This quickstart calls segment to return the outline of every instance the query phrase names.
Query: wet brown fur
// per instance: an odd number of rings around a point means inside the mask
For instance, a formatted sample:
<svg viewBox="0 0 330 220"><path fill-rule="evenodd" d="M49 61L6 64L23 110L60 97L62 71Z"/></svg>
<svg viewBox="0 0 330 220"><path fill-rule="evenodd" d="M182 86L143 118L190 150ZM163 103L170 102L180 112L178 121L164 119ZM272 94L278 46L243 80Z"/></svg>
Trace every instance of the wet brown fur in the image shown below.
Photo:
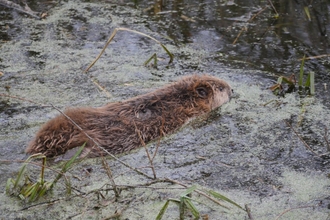
<svg viewBox="0 0 330 220"><path fill-rule="evenodd" d="M65 114L75 122L90 136L101 146L113 154L116 154L129 151L142 145L142 141L146 143L157 138L173 132L192 119L198 116L209 112L213 109L220 106L229 100L232 92L230 86L224 81L215 77L206 75L200 76L195 75L186 77L178 81L163 87L153 92L138 96L121 102L111 103L99 108L84 107L78 108L72 108L65 111ZM64 153L68 150L80 146L86 141L85 153L90 152L89 156L98 156L102 155L102 151L95 146L84 134L63 115L60 115L44 124L26 149L27 153L32 154L40 152L47 156L56 156Z"/></svg>

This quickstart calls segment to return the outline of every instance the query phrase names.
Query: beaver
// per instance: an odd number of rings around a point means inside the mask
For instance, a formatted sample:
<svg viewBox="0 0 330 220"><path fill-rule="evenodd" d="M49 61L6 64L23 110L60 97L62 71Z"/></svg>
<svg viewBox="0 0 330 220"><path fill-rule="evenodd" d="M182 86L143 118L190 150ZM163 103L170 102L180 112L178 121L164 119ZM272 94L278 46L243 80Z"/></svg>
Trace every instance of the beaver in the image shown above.
<svg viewBox="0 0 330 220"><path fill-rule="evenodd" d="M86 135L87 134L102 147L112 154L117 154L130 151L158 138L174 132L195 117L205 114L229 101L232 94L232 90L229 84L218 78L208 75L192 75L187 76L176 82L172 83L152 92L145 94L120 102L110 103L102 107L95 108L89 107L85 107L69 108L63 112L85 131L83 132L66 117L62 114L52 119L43 125L29 145L26 149L26 153L30 154L41 153L48 157L53 157L64 153L70 149L81 146L86 143L82 156L96 157L106 154L94 144Z"/></svg>

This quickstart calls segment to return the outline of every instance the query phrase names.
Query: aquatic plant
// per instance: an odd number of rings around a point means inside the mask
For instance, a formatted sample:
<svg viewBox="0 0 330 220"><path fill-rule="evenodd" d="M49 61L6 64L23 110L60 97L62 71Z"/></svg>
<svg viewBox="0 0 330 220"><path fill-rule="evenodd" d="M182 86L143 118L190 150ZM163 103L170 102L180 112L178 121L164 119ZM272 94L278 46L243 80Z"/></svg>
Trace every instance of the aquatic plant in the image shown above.
<svg viewBox="0 0 330 220"><path fill-rule="evenodd" d="M72 158L64 164L61 170L55 178L54 180L50 181L46 181L44 177L46 165L46 156L40 153L32 155L25 160L15 179L11 178L7 179L6 189L6 193L10 195L14 195L19 197L21 199L26 201L31 202L35 201L43 196L54 187L58 180L62 178L65 173L71 168L73 163L80 154L87 143L83 144ZM35 183L30 176L26 174L26 169L28 164L39 165L31 161L36 159L41 159L42 161L40 173L40 177ZM71 193L71 186L70 182L68 178L64 178L66 185L67 193Z"/></svg>
<svg viewBox="0 0 330 220"><path fill-rule="evenodd" d="M192 194L193 192L197 192L201 193L201 191L197 189L197 186L192 186L188 188L187 188L183 193L179 195L179 199L175 199L171 198L167 200L159 212L156 218L156 220L161 220L166 211L168 207L170 202L171 202L178 205L179 207L179 220L183 220L186 211L190 211L196 220L200 218L200 213L196 207L193 202L195 202L202 203L200 202L192 199ZM245 211L247 211L247 210L225 196L224 196L219 193L212 190L209 190L205 192L202 191L204 195L205 195L213 201L215 201L209 197L208 196L212 196L218 200L215 200L216 204L224 208L229 209L227 206L221 204L220 200L227 202Z"/></svg>
<svg viewBox="0 0 330 220"><path fill-rule="evenodd" d="M270 87L271 91L276 95L280 95L282 96L286 93L290 93L296 89L295 87L297 82L294 74L293 74L289 77L281 76L277 78L277 83ZM315 76L314 72L310 72L307 77L305 84L303 83L304 73L304 64L306 57L305 59L305 55L301 60L302 60L300 67L298 82L299 91L302 92L304 88L303 87L307 90L310 95L315 95Z"/></svg>

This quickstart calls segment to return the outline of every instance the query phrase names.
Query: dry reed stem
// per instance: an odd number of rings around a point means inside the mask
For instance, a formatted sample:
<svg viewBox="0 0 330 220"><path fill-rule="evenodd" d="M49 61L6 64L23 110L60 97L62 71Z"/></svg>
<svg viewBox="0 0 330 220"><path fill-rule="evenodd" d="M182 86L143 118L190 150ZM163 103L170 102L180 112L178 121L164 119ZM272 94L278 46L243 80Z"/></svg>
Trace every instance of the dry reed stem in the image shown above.
<svg viewBox="0 0 330 220"><path fill-rule="evenodd" d="M114 194L115 192L115 197L118 198L120 194L120 191L118 189L113 177L110 167L103 156L102 157L102 162L104 169L105 169L108 176L110 180L111 184L113 186Z"/></svg>
<svg viewBox="0 0 330 220"><path fill-rule="evenodd" d="M313 154L319 157L322 157L314 151L312 149L302 138L298 133L289 122L286 121L288 120L284 120L286 123L292 130L300 140L305 146L306 148L310 150Z"/></svg>
<svg viewBox="0 0 330 220"><path fill-rule="evenodd" d="M106 94L108 98L111 98L112 96L110 92L108 91L94 79L91 79L92 82L102 91Z"/></svg>
<svg viewBox="0 0 330 220"><path fill-rule="evenodd" d="M170 57L170 59L169 63L171 63L173 59L173 56L166 48L161 42L154 38L148 35L138 31L133 30L126 28L115 28L114 30L107 41L105 45L102 49L102 50L96 58L87 68L84 72L85 73L87 73L91 67L95 64L104 52L107 47L116 35L117 32L120 31L126 31L141 35L150 39L154 41L160 45L167 53Z"/></svg>
<svg viewBox="0 0 330 220"><path fill-rule="evenodd" d="M155 180L157 178L153 163L153 160L150 155L145 143L142 138L141 136L141 132L140 131L137 127L134 121L133 121L135 128L135 130L139 137L141 143L145 150L150 164L150 169L151 167L154 177Z"/></svg>
<svg viewBox="0 0 330 220"><path fill-rule="evenodd" d="M269 7L267 6L266 6L258 12L247 21L247 23L249 23L256 17L260 14L266 9ZM246 28L246 26L243 26L241 30L232 44L235 45L241 35Z"/></svg>
<svg viewBox="0 0 330 220"><path fill-rule="evenodd" d="M325 131L324 138L327 145L327 151L330 152L330 146L328 138L328 129L329 128L325 127Z"/></svg>
<svg viewBox="0 0 330 220"><path fill-rule="evenodd" d="M291 208L284 211L275 218L275 220L277 220L283 215L286 213L295 209L310 208L314 208L314 206L301 206L299 207Z"/></svg>
<svg viewBox="0 0 330 220"><path fill-rule="evenodd" d="M16 10L22 13L24 13L30 16L40 20L41 18L42 17L38 16L38 12L35 12L31 10L29 6L25 3L25 8L24 8L18 4L15 3L11 1L4 0L0 0L0 5L2 5L8 8Z"/></svg>
<svg viewBox="0 0 330 220"><path fill-rule="evenodd" d="M323 54L325 55L321 55L308 57L302 58L297 60L300 61L304 60L302 59L306 60L317 59L325 57L329 57L330 55L330 54Z"/></svg>
<svg viewBox="0 0 330 220"><path fill-rule="evenodd" d="M254 219L251 214L251 211L247 204L245 204L245 208L248 215L248 218L251 220L253 220Z"/></svg>
<svg viewBox="0 0 330 220"><path fill-rule="evenodd" d="M278 13L271 0L268 0L269 3L273 9L276 14L278 15Z"/></svg>
<svg viewBox="0 0 330 220"><path fill-rule="evenodd" d="M46 105L39 103L36 102L28 99L23 98L16 96L9 95L1 93L0 92L0 96L5 97L16 99L29 102L37 105L41 107L53 107L50 105Z"/></svg>

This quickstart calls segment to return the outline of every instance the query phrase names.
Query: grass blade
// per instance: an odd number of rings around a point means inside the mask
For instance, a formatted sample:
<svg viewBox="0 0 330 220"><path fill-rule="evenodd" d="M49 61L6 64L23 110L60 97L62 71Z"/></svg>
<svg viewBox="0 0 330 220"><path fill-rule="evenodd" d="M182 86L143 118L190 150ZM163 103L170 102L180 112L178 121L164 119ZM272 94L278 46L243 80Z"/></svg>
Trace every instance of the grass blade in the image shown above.
<svg viewBox="0 0 330 220"><path fill-rule="evenodd" d="M281 85L283 80L283 76L280 76L277 81L277 84Z"/></svg>
<svg viewBox="0 0 330 220"><path fill-rule="evenodd" d="M29 201L31 202L36 200L38 197L38 193L41 186L41 183L40 182L36 182L36 184L34 184L34 186L31 192L32 192L30 196L30 197Z"/></svg>
<svg viewBox="0 0 330 220"><path fill-rule="evenodd" d="M69 196L71 193L71 183L69 178L65 178L66 192Z"/></svg>
<svg viewBox="0 0 330 220"><path fill-rule="evenodd" d="M245 209L233 201L226 197L220 194L219 193L212 190L210 190L207 192L216 198L223 200L230 203L243 210L246 211Z"/></svg>
<svg viewBox="0 0 330 220"><path fill-rule="evenodd" d="M287 83L290 87L291 86L295 85L295 81L294 81L287 77L284 77L282 78L283 82Z"/></svg>
<svg viewBox="0 0 330 220"><path fill-rule="evenodd" d="M6 193L9 194L10 190L10 185L15 183L15 182L12 178L8 178L10 179L7 179L6 188Z"/></svg>
<svg viewBox="0 0 330 220"><path fill-rule="evenodd" d="M186 197L182 197L180 198L179 213L179 218L180 220L184 220L184 213L185 207L184 198Z"/></svg>
<svg viewBox="0 0 330 220"><path fill-rule="evenodd" d="M55 185L58 180L62 177L64 173L68 171L71 167L72 164L81 153L84 148L86 144L86 141L78 150L75 154L69 161L65 163L61 171L54 180L52 184L52 188Z"/></svg>
<svg viewBox="0 0 330 220"><path fill-rule="evenodd" d="M169 63L172 63L174 56L164 45L160 43L160 44L162 47L166 52L169 56L170 58Z"/></svg>
<svg viewBox="0 0 330 220"><path fill-rule="evenodd" d="M148 60L144 62L144 66L147 66L150 61L153 60L154 60L154 66L152 67L157 68L157 56L155 52Z"/></svg>
<svg viewBox="0 0 330 220"><path fill-rule="evenodd" d="M310 89L310 93L311 95L315 95L315 74L314 72L310 72L308 76L309 83L310 85L309 84Z"/></svg>
<svg viewBox="0 0 330 220"><path fill-rule="evenodd" d="M195 190L196 190L197 186L194 186L194 185L190 187L185 190L185 192L180 195L180 197L184 197L191 193Z"/></svg>
<svg viewBox="0 0 330 220"><path fill-rule="evenodd" d="M156 218L156 220L161 220L168 206L170 201L168 199L160 211Z"/></svg>
<svg viewBox="0 0 330 220"><path fill-rule="evenodd" d="M302 62L300 68L300 72L299 76L298 85L300 87L302 87L303 81L304 68L305 54L303 58L302 57Z"/></svg>
<svg viewBox="0 0 330 220"><path fill-rule="evenodd" d="M42 197L50 188L52 185L52 183L48 182L46 182L43 186L39 193L39 196L37 197Z"/></svg>
<svg viewBox="0 0 330 220"><path fill-rule="evenodd" d="M306 6L305 5L304 10L305 11L307 18L308 16L308 20L311 21L311 16L310 15L309 8L310 7Z"/></svg>
<svg viewBox="0 0 330 220"><path fill-rule="evenodd" d="M13 189L17 189L15 188L19 185L18 184L20 181L23 175L27 164L25 162L24 164L21 168L19 172L15 182L14 185Z"/></svg>
<svg viewBox="0 0 330 220"><path fill-rule="evenodd" d="M189 198L185 198L184 200L185 204L190 211L191 211L195 218L197 220L199 219L200 215L199 211L198 211L194 205L190 200Z"/></svg>

